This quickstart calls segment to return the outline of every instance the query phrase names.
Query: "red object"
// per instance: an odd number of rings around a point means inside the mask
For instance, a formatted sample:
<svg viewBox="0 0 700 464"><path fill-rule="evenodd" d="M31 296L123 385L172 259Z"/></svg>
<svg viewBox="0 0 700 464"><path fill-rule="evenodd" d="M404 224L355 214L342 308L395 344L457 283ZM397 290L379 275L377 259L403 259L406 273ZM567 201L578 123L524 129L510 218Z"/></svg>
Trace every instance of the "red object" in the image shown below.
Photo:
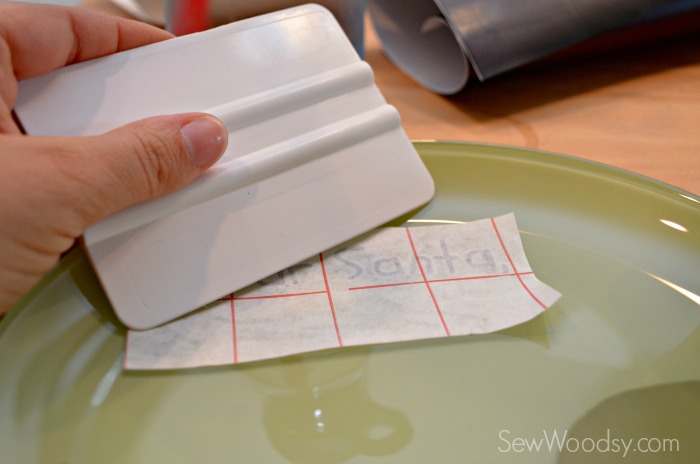
<svg viewBox="0 0 700 464"><path fill-rule="evenodd" d="M209 25L209 0L174 0L175 4L172 13L172 33L178 36L189 34L195 32L199 32L208 29Z"/></svg>

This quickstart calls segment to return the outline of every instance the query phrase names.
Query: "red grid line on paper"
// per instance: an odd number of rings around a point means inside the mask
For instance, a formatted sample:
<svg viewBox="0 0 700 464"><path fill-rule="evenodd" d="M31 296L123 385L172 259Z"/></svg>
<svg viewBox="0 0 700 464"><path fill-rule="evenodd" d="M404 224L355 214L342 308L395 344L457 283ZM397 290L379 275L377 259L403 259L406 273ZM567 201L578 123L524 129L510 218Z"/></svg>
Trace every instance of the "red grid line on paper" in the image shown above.
<svg viewBox="0 0 700 464"><path fill-rule="evenodd" d="M494 278L503 277L511 277L519 275L523 275L534 274L533 270L528 272L502 274L484 275L439 279L431 279L427 280L428 283L438 283L473 280ZM347 288L351 291L360 290L400 286L420 284L424 284L425 281L414 281L412 282L405 282L382 284L354 287Z"/></svg>
<svg viewBox="0 0 700 464"><path fill-rule="evenodd" d="M332 295L330 291L329 284L325 267L325 266L322 252L319 256L326 290L332 315L338 341L339 346L342 347L343 345L333 302Z"/></svg>
<svg viewBox="0 0 700 464"><path fill-rule="evenodd" d="M296 297L323 294L327 294L334 326L339 345L343 346L332 297L329 285L322 253L319 256L324 282L325 290L320 291L293 293L286 294L266 295L244 296L235 296L235 292L224 298L221 298L220 301L230 301L231 311L231 316L233 352L233 364L238 363L238 355L237 336L235 312L235 301L256 300Z"/></svg>
<svg viewBox="0 0 700 464"><path fill-rule="evenodd" d="M522 286L533 299L545 310L547 309L547 306L539 300L529 288L520 276L524 274L518 272L512 259L506 247L499 230L494 218L491 218L491 222L498 239L503 250L514 272Z"/></svg>
<svg viewBox="0 0 700 464"><path fill-rule="evenodd" d="M424 282L430 294L433 301L434 305L444 329L447 336L450 336L450 332L448 328L445 320L429 281L428 280L416 249L409 228L405 228L408 239L416 260L419 269L423 278L423 282Z"/></svg>

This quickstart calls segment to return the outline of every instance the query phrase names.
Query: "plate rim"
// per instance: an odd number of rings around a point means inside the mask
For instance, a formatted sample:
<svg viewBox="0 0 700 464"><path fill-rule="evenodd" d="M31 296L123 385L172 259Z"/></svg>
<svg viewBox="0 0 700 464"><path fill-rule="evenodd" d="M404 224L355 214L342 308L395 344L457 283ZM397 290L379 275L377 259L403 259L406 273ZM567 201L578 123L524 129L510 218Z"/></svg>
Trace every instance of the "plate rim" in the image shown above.
<svg viewBox="0 0 700 464"><path fill-rule="evenodd" d="M563 153L521 146L495 143L464 141L445 139L411 139L411 142L422 157L424 157L419 148L440 145L445 145L451 148L460 147L471 147L477 149L497 149L509 151L507 155L502 153L494 156L513 157L514 152L526 153L530 156L552 159L572 164L566 168L575 168L580 165L588 167L618 181L624 181L629 184L634 184L647 189L652 188L660 193L667 195L680 196L685 199L697 204L700 209L700 195L652 177L609 164ZM590 172L581 172L585 174L593 174Z"/></svg>

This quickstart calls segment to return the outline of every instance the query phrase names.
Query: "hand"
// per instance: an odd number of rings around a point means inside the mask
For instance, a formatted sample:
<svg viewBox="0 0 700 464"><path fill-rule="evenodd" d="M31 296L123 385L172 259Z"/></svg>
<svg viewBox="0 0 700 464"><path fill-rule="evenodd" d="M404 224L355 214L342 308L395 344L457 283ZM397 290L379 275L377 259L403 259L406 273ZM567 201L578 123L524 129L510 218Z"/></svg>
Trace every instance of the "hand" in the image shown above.
<svg viewBox="0 0 700 464"><path fill-rule="evenodd" d="M150 118L130 124L105 134L91 137L32 137L22 135L12 119L11 110L17 97L17 80L42 74L63 66L171 38L170 34L155 27L82 9L8 3L0 4L0 315L7 311L56 263L58 259L91 224L126 206L163 195L181 187L195 179L221 156L227 144L227 131L221 122L212 116L195 113Z"/></svg>

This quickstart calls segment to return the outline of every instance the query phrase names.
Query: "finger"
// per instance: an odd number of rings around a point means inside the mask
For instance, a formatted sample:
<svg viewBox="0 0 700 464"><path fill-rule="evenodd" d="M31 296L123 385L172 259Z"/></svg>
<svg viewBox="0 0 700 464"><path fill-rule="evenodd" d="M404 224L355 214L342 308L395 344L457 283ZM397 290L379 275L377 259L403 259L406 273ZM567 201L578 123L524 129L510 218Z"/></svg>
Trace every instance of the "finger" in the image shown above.
<svg viewBox="0 0 700 464"><path fill-rule="evenodd" d="M9 224L32 224L37 227L45 227L48 232L74 239L95 222L125 207L170 193L197 178L223 154L228 141L226 127L216 118L208 114L191 113L149 118L122 127L103 135L88 137L35 137L12 135L0 135L0 185L0 216Z"/></svg>
<svg viewBox="0 0 700 464"><path fill-rule="evenodd" d="M17 93L17 80L43 74L66 65L103 56L171 38L171 33L146 24L80 8L0 2L0 133L19 133L11 117L11 110L14 105Z"/></svg>
<svg viewBox="0 0 700 464"><path fill-rule="evenodd" d="M12 118L12 107L18 91L18 84L13 72L11 51L9 46L6 41L0 39L0 133L9 134L17 134L19 131Z"/></svg>
<svg viewBox="0 0 700 464"><path fill-rule="evenodd" d="M9 47L15 76L19 79L40 75L66 65L103 56L171 38L172 34L153 26L139 22L80 8L1 2L0 7L0 41L4 41Z"/></svg>
<svg viewBox="0 0 700 464"><path fill-rule="evenodd" d="M0 189L0 199L11 190L24 190L25 194L14 193L15 200L9 197L7 207L18 204L16 198L21 198L26 208L14 211L18 223L42 221L58 235L76 238L88 227L99 220L127 206L167 194L194 180L221 156L227 144L227 131L221 122L213 116L197 113L150 118L127 125L103 135L90 137L46 137L4 136L5 161L18 167L13 172L0 173L0 179L7 183L8 189Z"/></svg>
<svg viewBox="0 0 700 464"><path fill-rule="evenodd" d="M89 137L29 137L18 135L0 135L0 212L3 226L0 230L0 256L4 257L0 270L0 314L11 306L19 296L31 288L85 229L102 218L129 205L169 193L195 179L221 156L227 144L227 131L219 120L209 115L195 113L151 118L128 125L101 136Z"/></svg>
<svg viewBox="0 0 700 464"><path fill-rule="evenodd" d="M81 179L80 185L85 199L79 211L86 227L96 221L127 206L164 195L180 188L195 179L220 158L226 147L228 134L224 125L213 116L201 114L188 114L174 116L150 118L128 125L104 135L85 139L78 156L71 156L72 163L64 166L63 170L68 169L80 173Z"/></svg>

